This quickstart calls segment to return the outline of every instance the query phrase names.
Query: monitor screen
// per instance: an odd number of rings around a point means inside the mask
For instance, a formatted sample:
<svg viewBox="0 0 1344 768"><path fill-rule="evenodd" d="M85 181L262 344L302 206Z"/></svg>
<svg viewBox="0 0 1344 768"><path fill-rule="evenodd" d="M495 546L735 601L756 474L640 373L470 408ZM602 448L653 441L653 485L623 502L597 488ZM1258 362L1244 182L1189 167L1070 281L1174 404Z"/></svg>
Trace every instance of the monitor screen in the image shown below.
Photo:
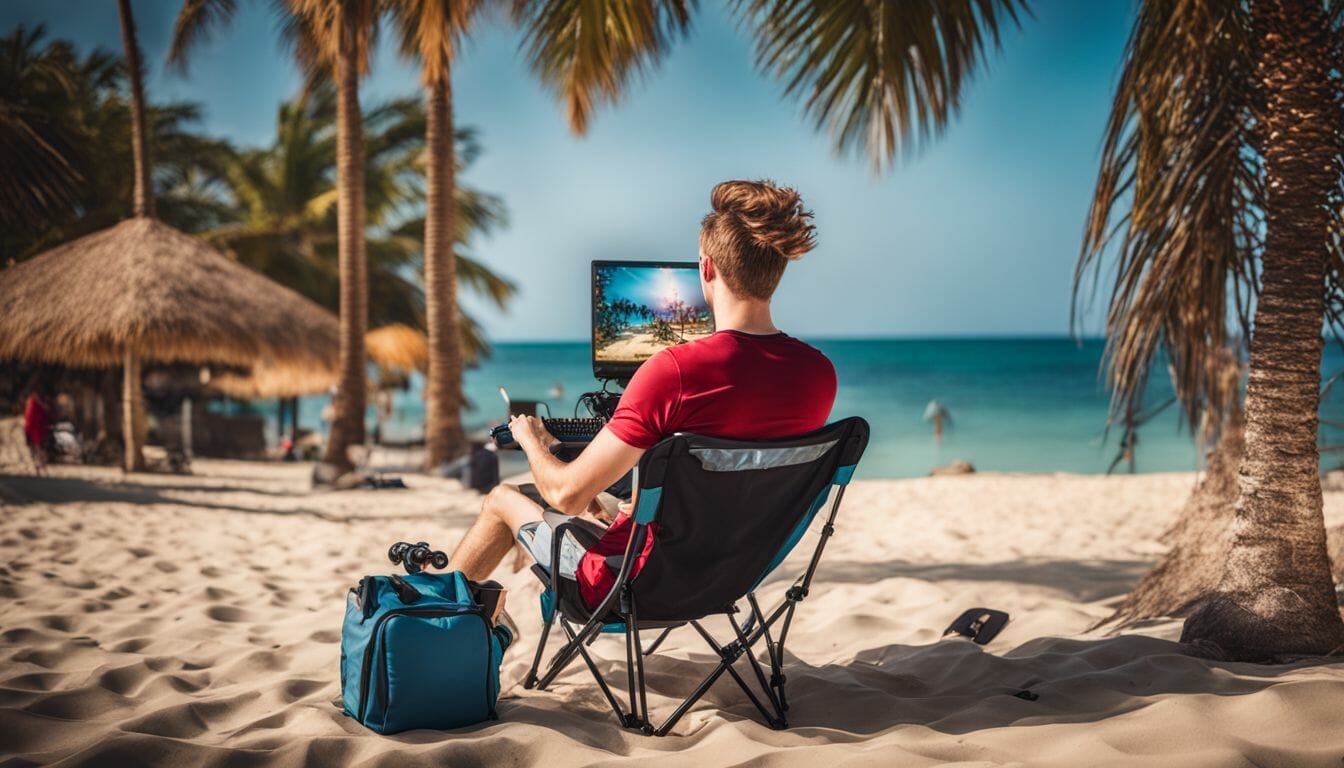
<svg viewBox="0 0 1344 768"><path fill-rule="evenodd" d="M710 335L714 330L712 315L701 289L697 262L594 261L592 265L592 344L594 373L598 378L628 380L641 363L662 349Z"/></svg>

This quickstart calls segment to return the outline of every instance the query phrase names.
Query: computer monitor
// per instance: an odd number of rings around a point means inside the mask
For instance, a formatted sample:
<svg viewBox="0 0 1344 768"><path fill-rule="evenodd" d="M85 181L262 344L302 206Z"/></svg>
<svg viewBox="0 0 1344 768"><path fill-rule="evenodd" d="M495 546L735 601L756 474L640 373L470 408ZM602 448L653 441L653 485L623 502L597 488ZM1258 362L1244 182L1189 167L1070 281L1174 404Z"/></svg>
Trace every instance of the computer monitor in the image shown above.
<svg viewBox="0 0 1344 768"><path fill-rule="evenodd" d="M700 286L698 262L622 261L592 261L592 356L594 376L626 383L642 363L662 349L711 335L714 331L713 318Z"/></svg>

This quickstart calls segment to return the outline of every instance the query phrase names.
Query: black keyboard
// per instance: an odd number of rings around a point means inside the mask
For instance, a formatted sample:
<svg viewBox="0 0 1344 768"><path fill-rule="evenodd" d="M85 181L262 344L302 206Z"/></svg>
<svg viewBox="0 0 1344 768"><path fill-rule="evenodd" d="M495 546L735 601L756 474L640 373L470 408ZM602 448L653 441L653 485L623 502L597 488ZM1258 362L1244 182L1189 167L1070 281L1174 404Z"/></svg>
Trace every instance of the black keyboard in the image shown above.
<svg viewBox="0 0 1344 768"><path fill-rule="evenodd" d="M587 443L592 441L605 425L605 420L598 418L542 418L543 424L550 433L563 443ZM509 447L516 447L510 428L506 423L492 429L490 434L496 445L502 448Z"/></svg>

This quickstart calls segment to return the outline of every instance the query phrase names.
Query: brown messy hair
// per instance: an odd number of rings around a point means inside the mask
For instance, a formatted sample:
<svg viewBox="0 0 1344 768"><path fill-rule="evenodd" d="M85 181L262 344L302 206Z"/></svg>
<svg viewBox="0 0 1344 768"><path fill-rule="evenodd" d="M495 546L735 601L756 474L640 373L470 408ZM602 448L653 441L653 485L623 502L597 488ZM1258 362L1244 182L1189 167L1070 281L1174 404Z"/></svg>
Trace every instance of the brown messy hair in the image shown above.
<svg viewBox="0 0 1344 768"><path fill-rule="evenodd" d="M712 261L732 292L740 297L768 300L775 290L788 262L799 258L816 246L815 227L810 223L813 213L804 209L800 195L793 188L777 186L769 180L752 181L732 180L716 184L711 194L712 211L702 221L700 244L702 253Z"/></svg>

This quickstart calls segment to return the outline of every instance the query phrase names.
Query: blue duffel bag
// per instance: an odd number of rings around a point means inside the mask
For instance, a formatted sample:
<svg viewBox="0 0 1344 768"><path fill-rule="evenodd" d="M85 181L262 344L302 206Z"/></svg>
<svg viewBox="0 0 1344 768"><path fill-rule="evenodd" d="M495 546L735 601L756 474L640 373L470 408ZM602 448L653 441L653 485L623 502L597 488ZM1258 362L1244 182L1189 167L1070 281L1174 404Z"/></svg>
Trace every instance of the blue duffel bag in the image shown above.
<svg viewBox="0 0 1344 768"><path fill-rule="evenodd" d="M370 729L383 734L419 728L452 729L496 718L501 657L512 639L508 628L491 625L492 606L482 604L482 591L459 572L365 577L348 596L341 641L341 677L343 710Z"/></svg>

